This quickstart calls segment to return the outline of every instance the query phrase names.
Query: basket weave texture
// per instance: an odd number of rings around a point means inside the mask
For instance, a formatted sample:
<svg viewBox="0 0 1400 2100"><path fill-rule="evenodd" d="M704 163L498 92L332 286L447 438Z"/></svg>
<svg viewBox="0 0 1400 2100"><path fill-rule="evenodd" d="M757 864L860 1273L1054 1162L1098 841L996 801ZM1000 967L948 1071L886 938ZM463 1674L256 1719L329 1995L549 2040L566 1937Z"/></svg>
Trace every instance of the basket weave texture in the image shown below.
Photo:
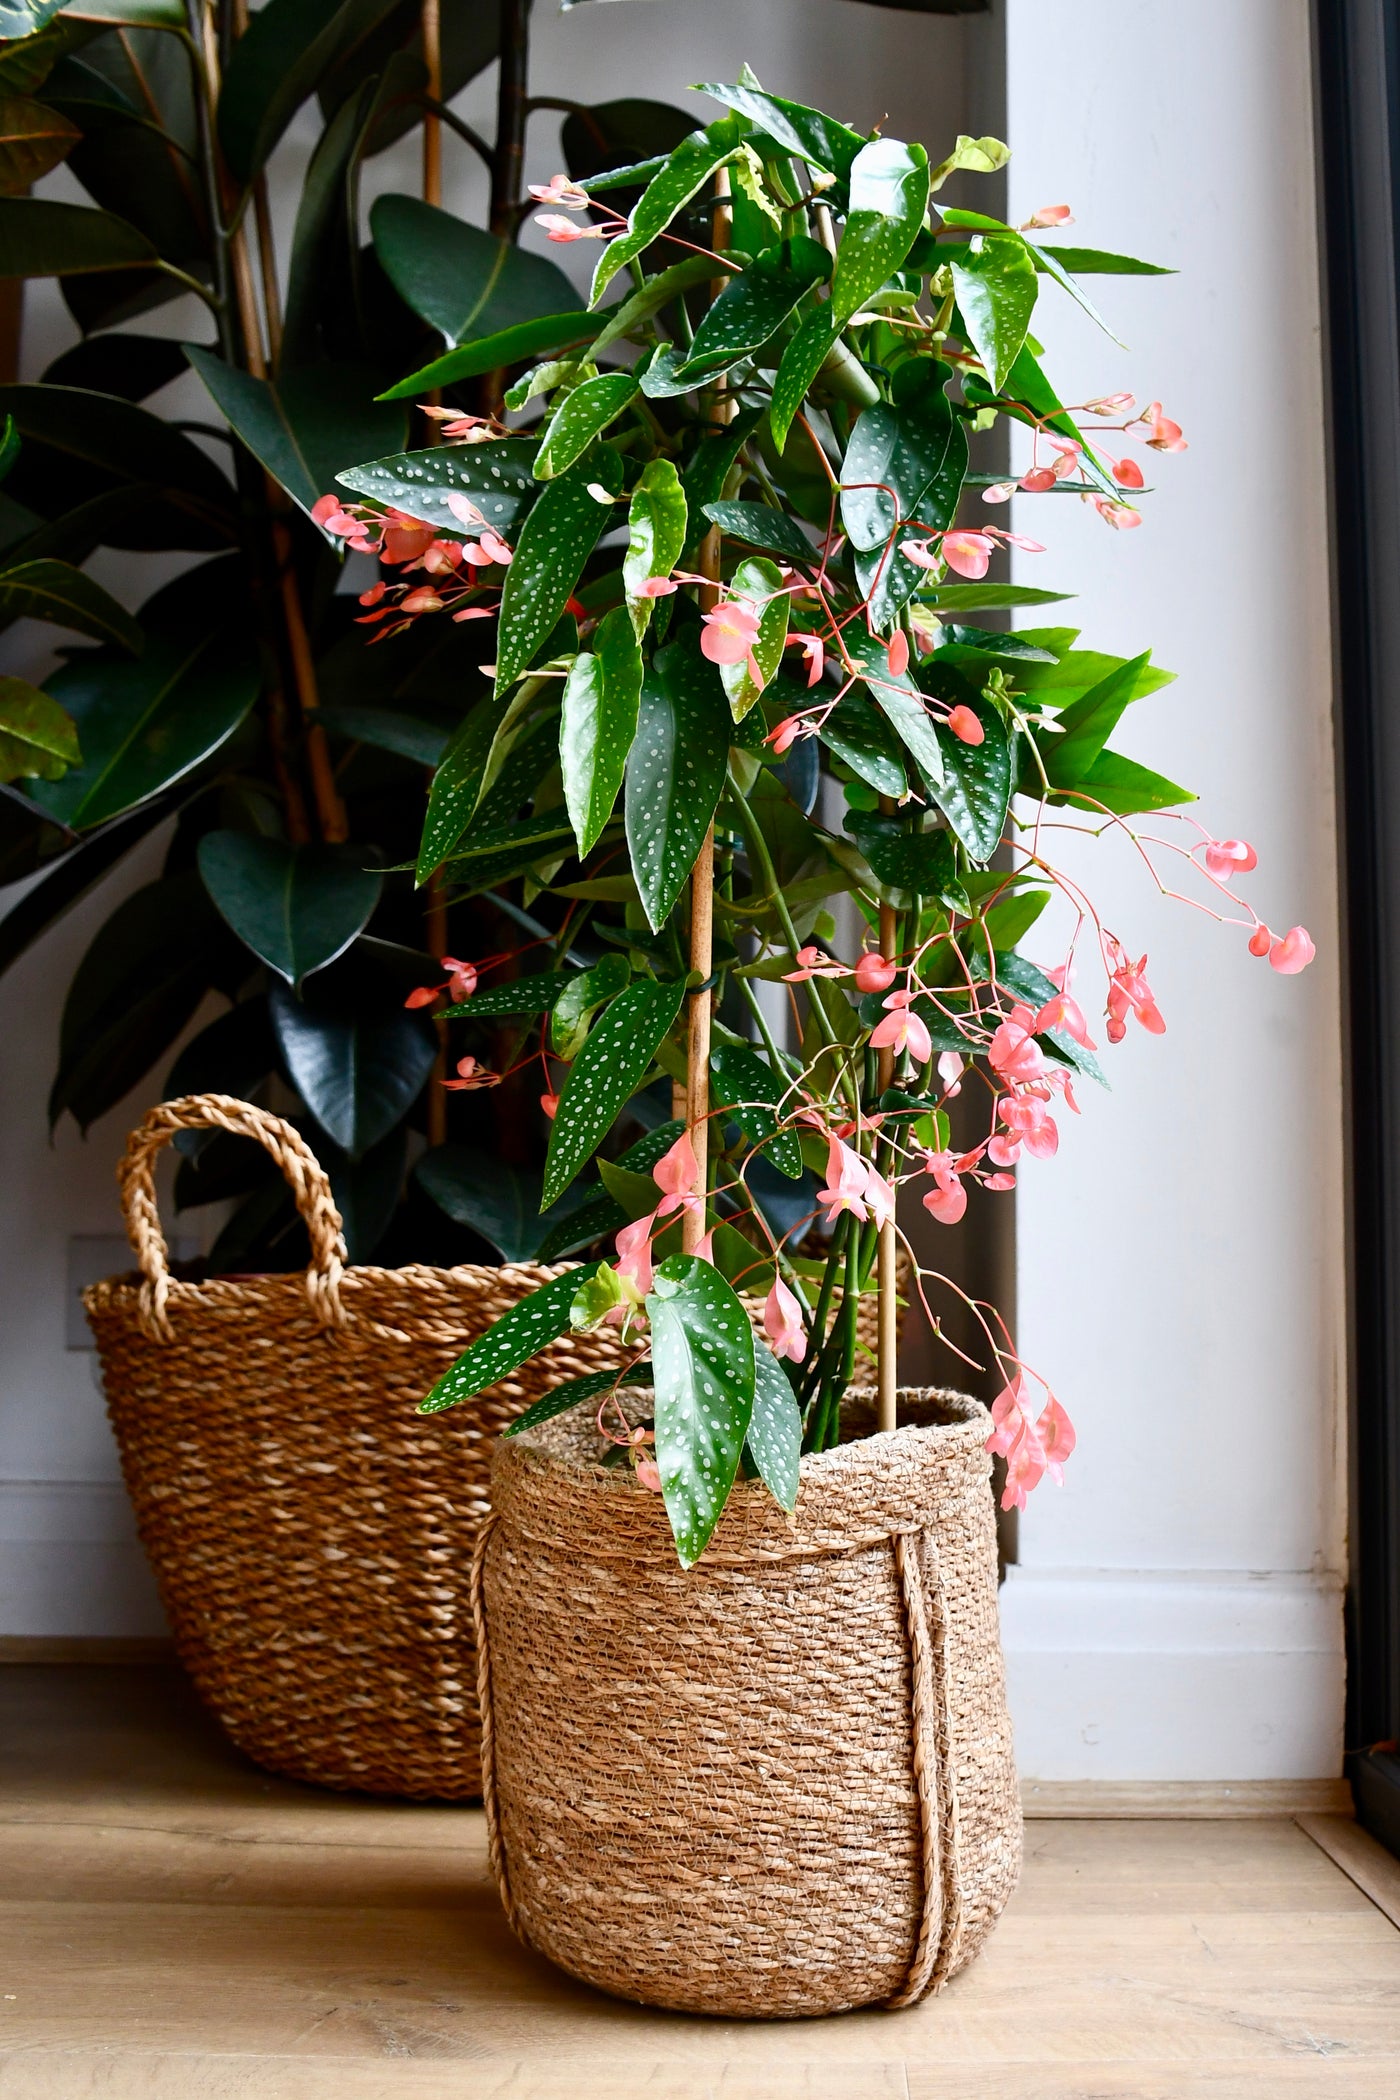
<svg viewBox="0 0 1400 2100"><path fill-rule="evenodd" d="M498 1887L514 1930L565 1970L617 1996L731 2018L826 2014L866 2004L908 2005L939 1988L977 1953L1009 1897L1020 1869L1021 1823L998 1633L995 1530L983 1409L958 1394L903 1393L903 1428L803 1458L796 1519L788 1520L758 1484L738 1484L705 1557L688 1574L679 1569L661 1505L621 1469L602 1468L588 1423L568 1416L497 1448L493 1505L475 1560L488 1827Z"/></svg>
<svg viewBox="0 0 1400 2100"><path fill-rule="evenodd" d="M417 1417L415 1405L470 1340L560 1269L537 1266L345 1268L341 1226L323 1170L290 1124L229 1096L202 1095L160 1105L133 1134L119 1172L125 1216L142 1277L104 1281L85 1293L124 1474L182 1663L235 1744L264 1767L325 1786L427 1798L473 1798L481 1793L475 1645L468 1578L472 1550L489 1506L489 1445L499 1430L561 1379L619 1361L610 1338L566 1336L517 1373L443 1419ZM308 1275L237 1276L196 1284L172 1278L154 1201L154 1157L178 1131L211 1127L257 1139L287 1174L312 1239Z"/></svg>

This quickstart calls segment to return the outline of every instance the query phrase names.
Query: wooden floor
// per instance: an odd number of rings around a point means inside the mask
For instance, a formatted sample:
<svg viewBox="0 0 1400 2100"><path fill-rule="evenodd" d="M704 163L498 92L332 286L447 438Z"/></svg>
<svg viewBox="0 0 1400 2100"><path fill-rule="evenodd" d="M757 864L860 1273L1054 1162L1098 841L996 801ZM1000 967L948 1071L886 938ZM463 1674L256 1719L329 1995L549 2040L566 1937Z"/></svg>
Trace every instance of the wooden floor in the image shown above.
<svg viewBox="0 0 1400 2100"><path fill-rule="evenodd" d="M1032 1821L1023 1883L989 1949L942 1997L912 2011L768 2026L689 2019L616 2004L561 1976L512 1941L489 1884L478 1812L350 1800L275 1781L239 1760L198 1712L178 1677L162 1669L0 1668L0 2100L362 2100L622 2100L1274 2100L1400 2097L1400 1930L1294 1821ZM1392 1862L1373 1854L1382 1903ZM1363 1866L1370 1841L1342 1829Z"/></svg>

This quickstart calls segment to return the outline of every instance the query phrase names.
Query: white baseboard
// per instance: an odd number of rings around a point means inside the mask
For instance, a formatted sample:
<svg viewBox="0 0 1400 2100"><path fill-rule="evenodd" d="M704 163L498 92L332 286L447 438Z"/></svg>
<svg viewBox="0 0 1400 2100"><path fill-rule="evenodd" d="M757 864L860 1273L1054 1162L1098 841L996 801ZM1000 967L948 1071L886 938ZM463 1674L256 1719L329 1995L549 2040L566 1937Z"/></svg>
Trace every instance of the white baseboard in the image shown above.
<svg viewBox="0 0 1400 2100"><path fill-rule="evenodd" d="M1341 1580L1334 1575L1053 1570L1012 1567L1000 1597L1018 1767L1027 1781L1244 1781L1329 1779L1341 1772L1345 1673Z"/></svg>
<svg viewBox="0 0 1400 2100"><path fill-rule="evenodd" d="M163 1636L168 1630L123 1487L119 1482L0 1480L0 1635L28 1638L135 1638Z"/></svg>

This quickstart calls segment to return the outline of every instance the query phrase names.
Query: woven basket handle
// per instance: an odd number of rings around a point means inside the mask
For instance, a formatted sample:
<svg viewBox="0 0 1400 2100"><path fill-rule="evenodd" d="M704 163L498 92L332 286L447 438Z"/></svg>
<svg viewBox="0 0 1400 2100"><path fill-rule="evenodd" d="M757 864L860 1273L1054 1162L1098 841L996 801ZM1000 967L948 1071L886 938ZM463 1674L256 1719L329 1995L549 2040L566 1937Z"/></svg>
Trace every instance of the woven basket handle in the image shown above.
<svg viewBox="0 0 1400 2100"><path fill-rule="evenodd" d="M117 1171L126 1229L143 1277L140 1314L142 1327L154 1340L172 1338L167 1306L172 1281L168 1267L169 1251L158 1217L153 1168L159 1151L181 1130L214 1128L259 1142L285 1175L310 1238L311 1262L306 1275L306 1290L315 1318L327 1329L342 1327L348 1317L341 1303L339 1285L346 1257L341 1220L324 1170L298 1132L282 1118L233 1097L208 1092L162 1103L151 1109L130 1137Z"/></svg>

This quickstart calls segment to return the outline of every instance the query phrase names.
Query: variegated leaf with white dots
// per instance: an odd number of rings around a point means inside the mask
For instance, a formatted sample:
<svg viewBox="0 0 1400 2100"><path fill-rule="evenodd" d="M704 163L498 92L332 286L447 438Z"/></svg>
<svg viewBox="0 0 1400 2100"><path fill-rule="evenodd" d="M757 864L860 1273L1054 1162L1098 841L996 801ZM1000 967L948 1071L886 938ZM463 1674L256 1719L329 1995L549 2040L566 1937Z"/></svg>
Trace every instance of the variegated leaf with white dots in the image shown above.
<svg viewBox="0 0 1400 2100"><path fill-rule="evenodd" d="M563 1194L640 1085L656 1051L679 1016L685 995L684 979L664 983L648 980L633 984L613 999L596 1019L564 1085L551 1128L541 1204L545 1210Z"/></svg>
<svg viewBox="0 0 1400 2100"><path fill-rule="evenodd" d="M546 483L522 525L506 577L500 609L495 690L498 696L514 684L552 633L576 587L586 561L612 517L611 505L590 493L590 485L614 495L622 488L622 462L617 452L598 444L565 473Z"/></svg>
<svg viewBox="0 0 1400 2100"><path fill-rule="evenodd" d="M755 1405L755 1345L751 1325L741 1301L717 1269L696 1256L676 1255L659 1265L648 1299L655 1387L655 1449L664 1500L681 1564L688 1568L698 1560L715 1528L734 1480Z"/></svg>
<svg viewBox="0 0 1400 2100"><path fill-rule="evenodd" d="M694 864L722 792L733 729L728 702L717 667L701 656L694 630L659 651L643 683L638 725L627 763L625 807L626 832L634 877L651 927L658 930L676 902Z"/></svg>

